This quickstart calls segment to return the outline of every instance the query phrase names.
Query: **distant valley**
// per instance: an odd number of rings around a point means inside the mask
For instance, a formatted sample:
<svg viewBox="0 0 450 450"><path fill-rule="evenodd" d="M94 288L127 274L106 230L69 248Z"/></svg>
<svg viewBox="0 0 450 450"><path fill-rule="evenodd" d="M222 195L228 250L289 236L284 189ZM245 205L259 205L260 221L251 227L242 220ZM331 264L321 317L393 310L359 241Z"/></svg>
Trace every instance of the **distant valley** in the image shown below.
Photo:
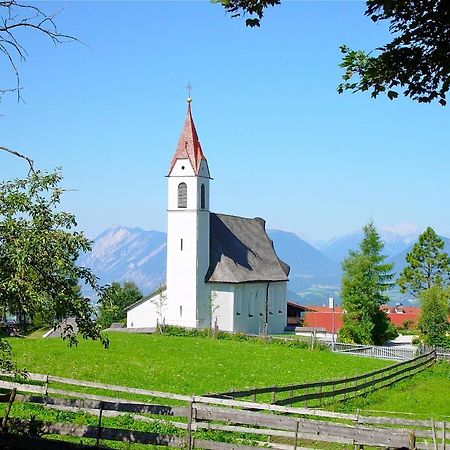
<svg viewBox="0 0 450 450"><path fill-rule="evenodd" d="M92 252L82 255L79 260L80 265L90 267L104 285L116 281L134 281L145 294L149 294L165 280L166 266L166 233L158 231L147 231L140 228L130 228L122 226L115 226L104 231L94 240ZM361 232L353 233L333 239L317 248L293 233L272 229L267 231L273 242L279 257L290 265L291 269L288 291L288 298L293 301L305 304L323 304L329 296L339 297L342 261L351 249L356 249L362 237ZM399 272L405 265L404 258L416 240L419 233L400 234L389 231L380 231L385 245L385 253L395 265L395 271ZM392 301L403 301L407 300L394 290L391 296ZM445 250L450 254L450 239L443 237L446 243Z"/></svg>

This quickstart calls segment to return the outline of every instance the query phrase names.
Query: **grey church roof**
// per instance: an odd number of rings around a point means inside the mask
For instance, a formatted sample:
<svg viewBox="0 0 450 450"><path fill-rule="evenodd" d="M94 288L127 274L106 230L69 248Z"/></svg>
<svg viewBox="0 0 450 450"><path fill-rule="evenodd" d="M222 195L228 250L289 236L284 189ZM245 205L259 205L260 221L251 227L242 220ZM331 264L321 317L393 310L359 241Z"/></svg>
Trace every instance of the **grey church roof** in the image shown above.
<svg viewBox="0 0 450 450"><path fill-rule="evenodd" d="M253 219L221 214L210 213L210 261L209 270L206 276L206 281L211 282L237 283L263 281L287 281L290 269L288 265L281 261L276 254L271 240L266 233L264 220L260 218Z"/></svg>

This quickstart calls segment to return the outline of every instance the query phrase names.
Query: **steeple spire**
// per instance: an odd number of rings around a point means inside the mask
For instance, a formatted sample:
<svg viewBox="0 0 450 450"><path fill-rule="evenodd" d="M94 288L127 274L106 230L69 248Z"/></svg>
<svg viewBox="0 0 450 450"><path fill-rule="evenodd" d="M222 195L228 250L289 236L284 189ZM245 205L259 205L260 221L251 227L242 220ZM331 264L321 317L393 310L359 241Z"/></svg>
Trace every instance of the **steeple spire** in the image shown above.
<svg viewBox="0 0 450 450"><path fill-rule="evenodd" d="M198 175L201 163L201 161L206 159L203 153L192 116L191 107L191 102L192 100L189 96L187 100L188 105L186 119L178 143L176 150L171 162L169 170L169 175L170 175L175 164L178 159L188 159L196 175Z"/></svg>

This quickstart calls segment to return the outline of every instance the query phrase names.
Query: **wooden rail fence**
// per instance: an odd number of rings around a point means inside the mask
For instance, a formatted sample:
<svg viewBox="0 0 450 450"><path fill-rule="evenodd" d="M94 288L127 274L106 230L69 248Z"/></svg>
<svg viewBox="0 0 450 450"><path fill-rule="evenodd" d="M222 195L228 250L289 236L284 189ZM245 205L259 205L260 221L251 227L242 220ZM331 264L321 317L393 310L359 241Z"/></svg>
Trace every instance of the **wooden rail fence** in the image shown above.
<svg viewBox="0 0 450 450"><path fill-rule="evenodd" d="M303 403L305 407L319 407L327 403L345 400L360 395L385 387L411 376L435 363L437 353L433 350L410 360L404 361L360 375L325 381L279 386L274 386L211 394L212 397L231 398L250 398L255 402L262 396L267 400L270 395L270 403L281 405L288 405L296 403Z"/></svg>
<svg viewBox="0 0 450 450"><path fill-rule="evenodd" d="M271 447L286 450L300 450L300 445L314 446L316 442L332 442L347 445L363 445L379 447L416 448L420 450L445 450L449 448L450 424L443 421L413 420L384 417L375 417L296 407L200 396L188 396L42 375L34 373L29 377L39 384L20 383L10 378L0 381L0 387L13 390L0 398L7 406L2 423L4 427L19 427L24 431L30 426L29 422L9 417L14 402L22 402L70 412L82 411L98 416L98 426L76 425L69 423L40 423L39 435L53 434L91 438L98 444L106 440L130 442L174 447L228 450L236 449L253 450ZM114 417L126 414L137 420L149 423L155 422L168 426L167 434L105 427L103 422L106 417ZM53 388L50 384L54 382L75 386L107 390L112 396L106 396ZM130 400L119 397L123 393L139 394L148 400ZM176 405L151 403L157 398L176 400ZM7 435L0 432L0 443ZM422 361L427 361L426 357L432 355L423 355Z"/></svg>

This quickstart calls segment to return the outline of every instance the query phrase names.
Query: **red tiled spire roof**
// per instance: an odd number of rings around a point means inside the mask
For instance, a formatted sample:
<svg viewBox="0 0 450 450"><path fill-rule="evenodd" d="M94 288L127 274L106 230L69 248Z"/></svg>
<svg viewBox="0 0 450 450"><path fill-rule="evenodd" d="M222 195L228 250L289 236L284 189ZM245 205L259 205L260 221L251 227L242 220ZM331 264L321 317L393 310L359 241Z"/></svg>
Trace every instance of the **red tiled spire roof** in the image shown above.
<svg viewBox="0 0 450 450"><path fill-rule="evenodd" d="M169 170L169 176L177 160L187 158L190 162L195 174L198 175L200 167L201 161L206 159L203 153L194 123L192 116L190 99L188 99L188 109L183 129L180 136L176 151L172 159Z"/></svg>

